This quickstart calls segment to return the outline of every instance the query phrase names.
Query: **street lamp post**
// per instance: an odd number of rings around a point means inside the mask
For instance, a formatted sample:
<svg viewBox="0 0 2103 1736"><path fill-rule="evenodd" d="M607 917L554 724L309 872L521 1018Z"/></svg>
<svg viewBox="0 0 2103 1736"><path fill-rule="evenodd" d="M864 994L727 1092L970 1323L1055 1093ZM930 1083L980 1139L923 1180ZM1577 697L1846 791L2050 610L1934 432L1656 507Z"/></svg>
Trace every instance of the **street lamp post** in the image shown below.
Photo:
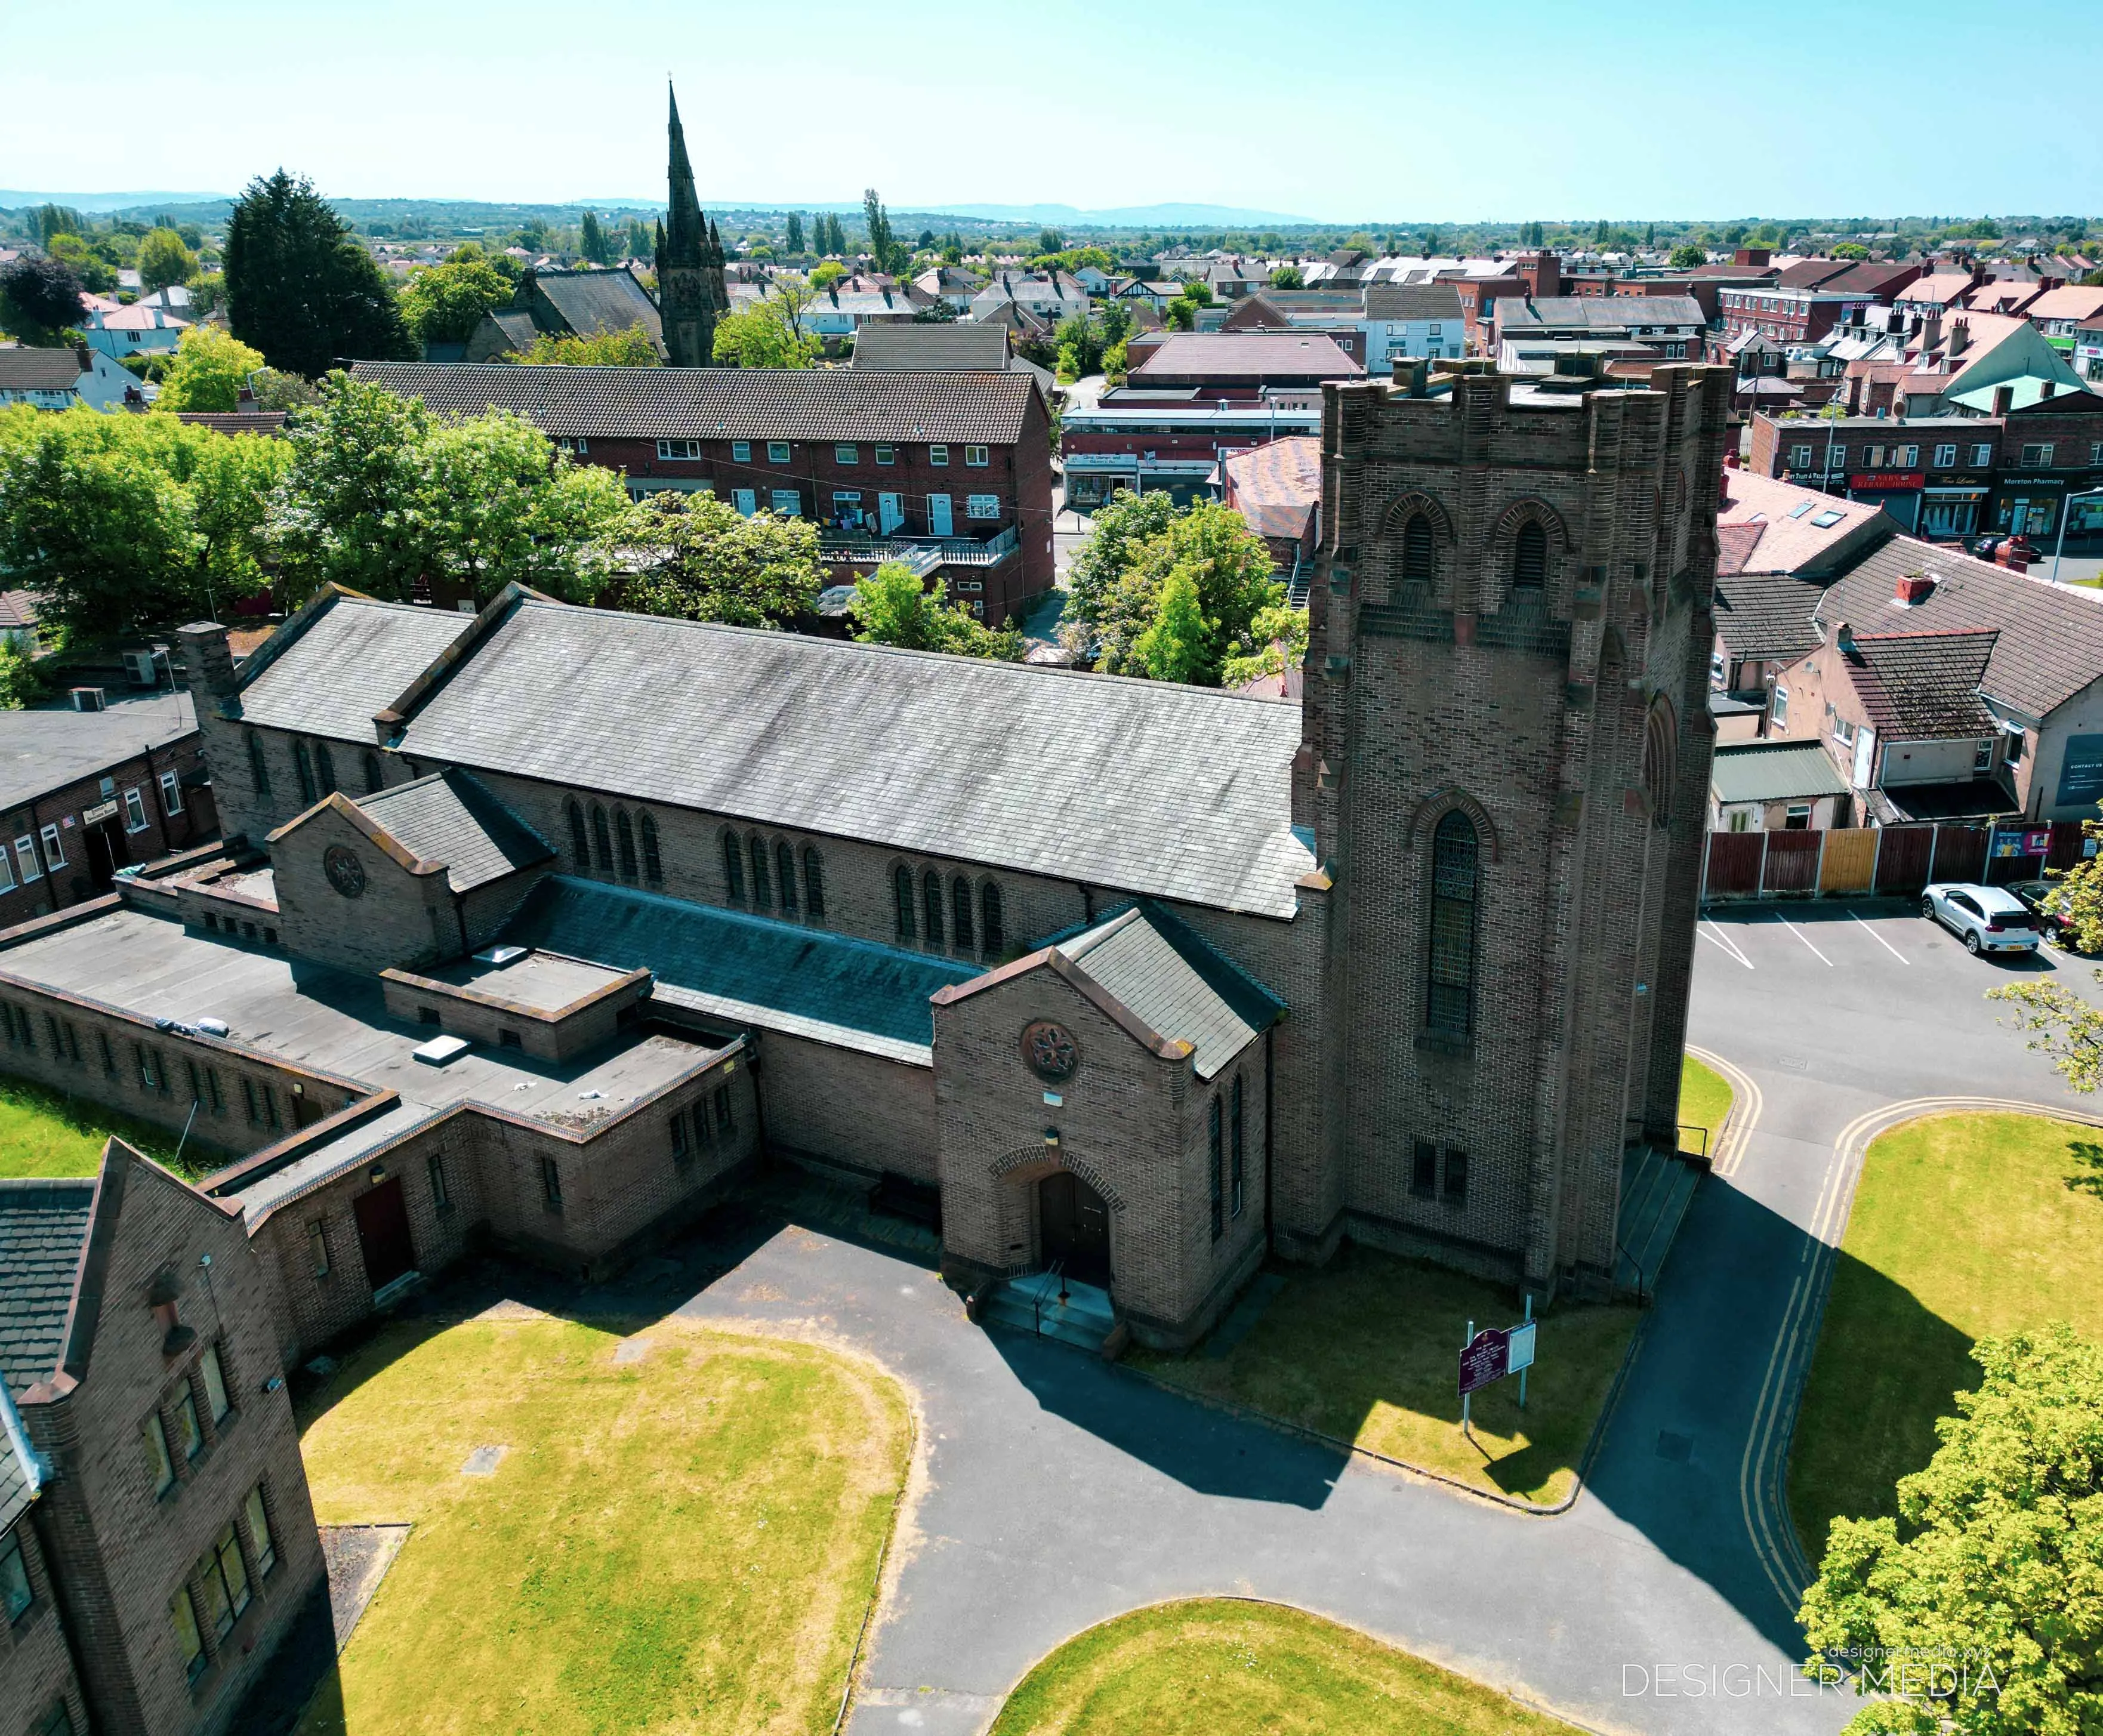
<svg viewBox="0 0 2103 1736"><path fill-rule="evenodd" d="M2068 521L2072 515L2072 508L2077 501L2091 499L2103 499L2103 489L2094 489L2065 496L2062 501L2060 519L2050 582L2057 585L2059 578L2059 572Z"/></svg>

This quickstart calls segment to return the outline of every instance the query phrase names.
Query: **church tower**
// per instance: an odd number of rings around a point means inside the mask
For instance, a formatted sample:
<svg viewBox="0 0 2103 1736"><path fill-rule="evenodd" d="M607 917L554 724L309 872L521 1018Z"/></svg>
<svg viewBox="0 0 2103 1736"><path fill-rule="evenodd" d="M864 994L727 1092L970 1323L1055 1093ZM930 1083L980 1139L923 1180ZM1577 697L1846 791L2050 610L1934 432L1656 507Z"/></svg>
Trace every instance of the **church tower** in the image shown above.
<svg viewBox="0 0 2103 1736"><path fill-rule="evenodd" d="M721 240L700 207L674 94L670 101L669 127L669 208L666 220L657 226L656 252L658 294L668 363L675 367L711 366L715 322L718 310L727 305Z"/></svg>
<svg viewBox="0 0 2103 1736"><path fill-rule="evenodd" d="M1323 550L1315 582L1294 812L1331 884L1320 1155L1313 1176L1280 1191L1281 1243L1300 1239L1318 1258L1338 1228L1379 1245L1445 1259L1542 1292L1602 1290L1612 1281L1625 1151L1644 1142L1674 1151L1712 735L1706 704L1718 490L1730 395L1722 370L1659 366L1645 390L1584 390L1589 381L1516 380L1473 362L1440 366L1398 363L1395 381L1325 388Z"/></svg>

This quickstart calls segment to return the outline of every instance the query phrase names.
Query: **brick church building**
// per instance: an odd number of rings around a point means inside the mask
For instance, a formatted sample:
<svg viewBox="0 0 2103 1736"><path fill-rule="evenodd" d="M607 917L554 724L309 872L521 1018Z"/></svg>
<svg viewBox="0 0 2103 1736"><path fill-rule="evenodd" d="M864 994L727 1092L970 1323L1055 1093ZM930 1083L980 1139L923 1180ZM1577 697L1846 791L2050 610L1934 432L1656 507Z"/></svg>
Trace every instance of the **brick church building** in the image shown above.
<svg viewBox="0 0 2103 1736"><path fill-rule="evenodd" d="M108 898L0 934L7 1071L122 1108L228 1154L205 1191L238 1210L277 1289L281 1353L305 1354L480 1238L571 1269L606 1270L691 1217L759 1158L812 1165L939 1215L948 1275L971 1293L1053 1266L1103 1290L1121 1332L1166 1347L1194 1343L1267 1256L1320 1262L1345 1237L1456 1263L1547 1296L1611 1285L1624 1151L1645 1139L1674 1145L1710 732L1705 700L1727 375L1701 366L1660 367L1646 390L1572 391L1461 363L1325 389L1323 527L1303 702L573 608L514 588L474 617L323 592L238 669L215 623L180 634L228 849L141 873Z"/></svg>

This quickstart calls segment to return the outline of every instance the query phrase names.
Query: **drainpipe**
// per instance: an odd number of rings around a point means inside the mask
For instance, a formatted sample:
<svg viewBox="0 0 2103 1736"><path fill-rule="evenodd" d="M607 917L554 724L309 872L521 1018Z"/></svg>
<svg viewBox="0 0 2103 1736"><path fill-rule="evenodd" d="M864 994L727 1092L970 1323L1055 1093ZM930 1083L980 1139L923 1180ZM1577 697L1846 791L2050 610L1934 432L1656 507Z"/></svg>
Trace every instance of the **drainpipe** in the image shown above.
<svg viewBox="0 0 2103 1736"><path fill-rule="evenodd" d="M1274 1060L1275 1022L1265 1029L1264 1083L1265 1136L1264 1142L1265 1245L1266 1261L1274 1255L1274 1231L1273 1211L1273 1177L1274 1169Z"/></svg>

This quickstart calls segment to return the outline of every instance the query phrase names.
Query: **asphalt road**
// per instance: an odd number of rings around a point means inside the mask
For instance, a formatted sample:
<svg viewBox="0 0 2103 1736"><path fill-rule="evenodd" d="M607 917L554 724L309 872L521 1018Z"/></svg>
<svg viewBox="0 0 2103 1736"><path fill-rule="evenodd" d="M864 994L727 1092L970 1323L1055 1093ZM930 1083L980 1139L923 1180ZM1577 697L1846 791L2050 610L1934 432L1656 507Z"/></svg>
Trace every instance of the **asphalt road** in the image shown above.
<svg viewBox="0 0 2103 1736"><path fill-rule="evenodd" d="M2052 955L2020 965L1976 960L1902 905L1760 906L1711 912L1699 947L1692 1040L1734 1074L1744 1109L1694 1200L1590 1480L1572 1510L1532 1518L1216 1413L1054 1344L971 1326L932 1274L891 1253L793 1226L722 1253L731 1271L682 1305L683 1312L805 1330L869 1353L917 1394L920 1431L914 1487L848 1726L853 1734L981 1732L1016 1681L1043 1654L1092 1622L1166 1597L1225 1592L1274 1598L1333 1616L1598 1729L1727 1736L1837 1731L1855 1703L1795 1680L1794 1600L1808 1570L1789 1532L1781 1488L1789 1430L1860 1150L1879 1124L1958 1098L2076 1107L2044 1062L1997 1023L1984 989L2028 971L2087 972Z"/></svg>

